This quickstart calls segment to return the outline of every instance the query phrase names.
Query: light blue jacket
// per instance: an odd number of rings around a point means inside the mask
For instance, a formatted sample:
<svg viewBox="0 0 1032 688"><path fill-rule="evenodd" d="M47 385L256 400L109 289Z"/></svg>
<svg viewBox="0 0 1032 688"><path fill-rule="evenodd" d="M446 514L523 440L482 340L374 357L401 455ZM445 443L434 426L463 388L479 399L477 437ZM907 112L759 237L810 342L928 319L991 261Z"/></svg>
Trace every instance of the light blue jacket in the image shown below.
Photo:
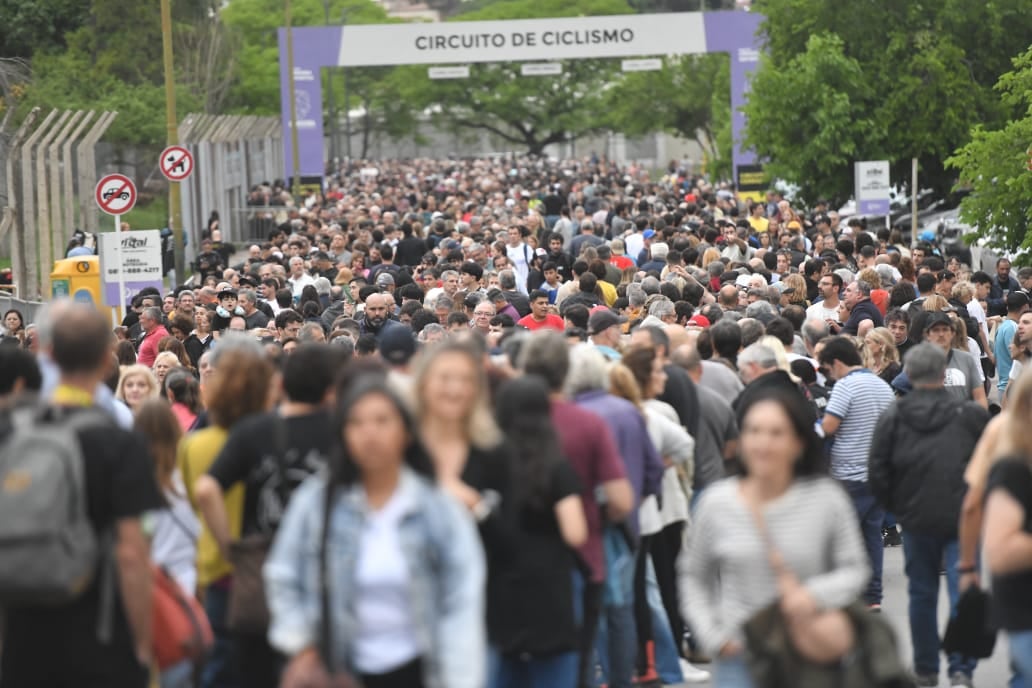
<svg viewBox="0 0 1032 688"><path fill-rule="evenodd" d="M422 477L405 468L398 489L406 493L405 502L414 506L402 519L400 539L410 569L412 614L417 626L415 632L423 650L424 681L427 688L483 688L486 681L486 654L485 601L486 567L480 539L471 516L463 507ZM325 474L316 474L305 481L293 495L263 570L271 622L268 635L272 646L289 656L306 648L319 646L321 617L319 555L325 500ZM334 669L352 671L352 641L358 632L354 608L354 581L361 531L368 509L363 488L354 485L339 492L331 517L328 564Z"/></svg>

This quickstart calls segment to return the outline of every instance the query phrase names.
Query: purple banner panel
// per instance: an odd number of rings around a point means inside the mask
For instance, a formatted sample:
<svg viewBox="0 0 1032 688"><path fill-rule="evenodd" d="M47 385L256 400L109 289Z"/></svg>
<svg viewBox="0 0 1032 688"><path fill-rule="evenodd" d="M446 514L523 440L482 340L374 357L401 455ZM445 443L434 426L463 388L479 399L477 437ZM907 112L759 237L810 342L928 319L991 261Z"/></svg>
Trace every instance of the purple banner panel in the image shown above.
<svg viewBox="0 0 1032 688"><path fill-rule="evenodd" d="M757 67L762 46L762 37L759 32L764 16L756 13L739 11L704 12L704 19L707 53L725 52L730 54L731 105L733 148L733 162L736 180L739 166L754 164L758 161L754 152L743 148L741 142L746 120L745 114L740 110L747 100L749 74Z"/></svg>
<svg viewBox="0 0 1032 688"><path fill-rule="evenodd" d="M340 50L341 27L297 27L292 30L294 61L294 98L296 103L299 150L299 175L304 176L322 176L325 172L321 71L323 67L336 66ZM281 92L285 177L290 178L294 173L290 100L291 96L286 45L286 28L280 28L279 33Z"/></svg>

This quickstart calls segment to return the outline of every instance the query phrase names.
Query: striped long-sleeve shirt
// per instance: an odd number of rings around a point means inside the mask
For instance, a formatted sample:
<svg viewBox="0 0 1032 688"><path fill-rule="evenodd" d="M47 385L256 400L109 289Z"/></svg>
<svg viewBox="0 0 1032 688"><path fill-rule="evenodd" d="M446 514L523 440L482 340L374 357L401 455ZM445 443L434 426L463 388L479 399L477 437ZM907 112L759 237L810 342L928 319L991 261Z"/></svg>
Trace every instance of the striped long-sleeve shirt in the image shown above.
<svg viewBox="0 0 1032 688"><path fill-rule="evenodd" d="M742 627L753 614L777 599L777 583L755 520L739 493L740 480L732 477L710 486L700 497L687 548L682 553L678 563L679 590L682 610L707 652L714 657L729 639L743 644ZM841 607L858 599L871 573L853 507L844 490L830 478L798 479L787 492L766 507L764 515L769 533L786 564L811 592L820 608Z"/></svg>

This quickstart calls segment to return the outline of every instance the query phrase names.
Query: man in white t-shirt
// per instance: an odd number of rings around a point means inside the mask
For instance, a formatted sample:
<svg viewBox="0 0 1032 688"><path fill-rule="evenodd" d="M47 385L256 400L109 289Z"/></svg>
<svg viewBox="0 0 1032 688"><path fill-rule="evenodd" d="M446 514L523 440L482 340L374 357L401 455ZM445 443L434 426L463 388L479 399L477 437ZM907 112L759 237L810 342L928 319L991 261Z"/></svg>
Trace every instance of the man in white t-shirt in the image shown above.
<svg viewBox="0 0 1032 688"><path fill-rule="evenodd" d="M826 323L830 321L839 322L838 310L840 303L839 294L843 284L842 279L838 274L830 273L821 277L818 283L819 294L822 298L807 309L806 314L808 320L819 320Z"/></svg>
<svg viewBox="0 0 1032 688"><path fill-rule="evenodd" d="M508 242L506 248L506 254L513 268L516 278L516 289L524 295L528 294L527 283L529 273L532 250L523 240L520 228L513 226L508 228Z"/></svg>

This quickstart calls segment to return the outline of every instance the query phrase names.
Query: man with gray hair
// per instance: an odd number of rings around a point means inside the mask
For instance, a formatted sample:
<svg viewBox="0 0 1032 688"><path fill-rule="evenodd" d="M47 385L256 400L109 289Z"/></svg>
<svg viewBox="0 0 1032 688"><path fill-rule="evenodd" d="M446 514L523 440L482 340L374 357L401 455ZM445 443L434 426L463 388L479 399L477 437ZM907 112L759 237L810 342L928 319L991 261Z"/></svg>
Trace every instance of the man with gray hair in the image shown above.
<svg viewBox="0 0 1032 688"><path fill-rule="evenodd" d="M913 347L905 356L904 367L914 391L892 403L880 416L873 436L868 463L868 481L872 493L886 510L894 514L903 526L904 567L908 578L909 614L915 672L918 686L938 686L939 668L938 603L940 565L944 560L952 614L957 606L959 574L974 572L958 570L958 524L966 487L964 476L967 463L989 419L988 412L976 402L959 400L944 387L948 356L940 347L928 342ZM948 656L948 672L953 686L970 686L977 660L954 653Z"/></svg>
<svg viewBox="0 0 1032 688"><path fill-rule="evenodd" d="M648 315L658 318L665 324L674 324L676 321L676 312L674 303L668 299L664 298L654 301L648 310Z"/></svg>
<svg viewBox="0 0 1032 688"><path fill-rule="evenodd" d="M831 327L835 333L859 337L863 339L870 330L884 325L883 315L870 299L872 289L868 282L859 279L848 284L844 289L842 301L850 315L847 321L840 325L836 324Z"/></svg>
<svg viewBox="0 0 1032 688"><path fill-rule="evenodd" d="M270 319L268 315L258 308L258 300L256 292L250 289L241 289L238 295L238 302L244 312L243 316L245 321L246 329L266 328Z"/></svg>

